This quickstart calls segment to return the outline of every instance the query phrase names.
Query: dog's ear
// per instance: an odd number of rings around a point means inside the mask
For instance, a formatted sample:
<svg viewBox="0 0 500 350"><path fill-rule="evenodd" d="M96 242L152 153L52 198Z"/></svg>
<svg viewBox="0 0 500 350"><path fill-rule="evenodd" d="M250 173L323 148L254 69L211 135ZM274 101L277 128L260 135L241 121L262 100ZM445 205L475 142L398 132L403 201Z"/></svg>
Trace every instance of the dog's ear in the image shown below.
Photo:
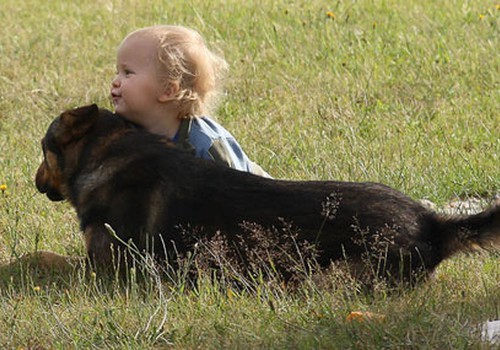
<svg viewBox="0 0 500 350"><path fill-rule="evenodd" d="M95 123L99 116L99 109L96 104L76 108L72 110L68 110L62 113L57 124L57 129L53 131L57 139L63 144L65 144L79 139L88 132Z"/></svg>
<svg viewBox="0 0 500 350"><path fill-rule="evenodd" d="M64 125L70 130L73 135L80 134L82 135L86 133L90 127L94 124L96 120L99 116L99 110L96 104L85 106L77 108L67 111L61 115L61 120Z"/></svg>

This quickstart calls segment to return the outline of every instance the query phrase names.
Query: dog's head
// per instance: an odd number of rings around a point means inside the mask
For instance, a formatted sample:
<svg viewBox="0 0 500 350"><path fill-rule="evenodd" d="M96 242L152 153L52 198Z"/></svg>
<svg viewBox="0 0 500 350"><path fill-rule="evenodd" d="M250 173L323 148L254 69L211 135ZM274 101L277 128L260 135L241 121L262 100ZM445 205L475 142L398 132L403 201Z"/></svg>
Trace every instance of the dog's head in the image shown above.
<svg viewBox="0 0 500 350"><path fill-rule="evenodd" d="M41 143L43 151L43 160L37 171L35 181L38 191L46 194L49 199L53 201L59 201L69 198L69 190L65 175L68 169L68 163L73 163L78 154L78 144L82 137L86 135L95 123L99 116L99 108L94 104L87 106L65 111L54 120L49 127Z"/></svg>

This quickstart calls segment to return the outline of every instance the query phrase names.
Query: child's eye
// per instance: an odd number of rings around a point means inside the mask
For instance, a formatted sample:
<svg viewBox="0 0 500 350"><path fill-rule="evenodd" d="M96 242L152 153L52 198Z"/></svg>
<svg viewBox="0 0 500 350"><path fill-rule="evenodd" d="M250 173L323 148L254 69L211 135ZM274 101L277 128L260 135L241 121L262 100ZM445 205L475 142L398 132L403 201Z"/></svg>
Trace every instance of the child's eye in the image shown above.
<svg viewBox="0 0 500 350"><path fill-rule="evenodd" d="M127 70L124 70L125 75L128 75L126 76L133 74L133 71L129 70L125 69Z"/></svg>

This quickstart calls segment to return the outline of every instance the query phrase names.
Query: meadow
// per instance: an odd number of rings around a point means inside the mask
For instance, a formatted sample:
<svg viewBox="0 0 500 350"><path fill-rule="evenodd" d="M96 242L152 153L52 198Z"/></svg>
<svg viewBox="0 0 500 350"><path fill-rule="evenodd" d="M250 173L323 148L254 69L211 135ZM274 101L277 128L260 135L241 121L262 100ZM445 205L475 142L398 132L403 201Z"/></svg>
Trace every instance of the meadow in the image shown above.
<svg viewBox="0 0 500 350"><path fill-rule="evenodd" d="M181 271L164 281L149 268L146 279L104 279L77 267L59 274L14 263L22 254L47 250L70 256L84 256L84 247L74 210L66 203L53 203L35 190L34 176L42 156L40 141L50 121L67 108L93 103L110 108L109 89L114 73L116 47L131 29L163 23L187 25L200 31L212 47L222 53L231 67L214 117L235 135L249 156L276 178L308 180L327 179L381 182L401 190L413 198L431 200L439 208L456 199L481 198L490 203L500 192L500 75L499 44L500 4L490 1L445 0L253 1L194 1L87 0L81 1L1 0L0 21L0 262L0 348L13 349L126 348L136 349L179 348L414 349L486 349L495 347L481 340L480 324L491 319L500 319L500 254L490 253L459 255L441 265L432 279L415 288L392 288L382 285L367 293L354 280L334 271L307 277L295 288L257 278L244 281L244 289L201 273L195 286L190 286ZM366 311L386 316L381 320L354 322L345 320L351 311Z"/></svg>

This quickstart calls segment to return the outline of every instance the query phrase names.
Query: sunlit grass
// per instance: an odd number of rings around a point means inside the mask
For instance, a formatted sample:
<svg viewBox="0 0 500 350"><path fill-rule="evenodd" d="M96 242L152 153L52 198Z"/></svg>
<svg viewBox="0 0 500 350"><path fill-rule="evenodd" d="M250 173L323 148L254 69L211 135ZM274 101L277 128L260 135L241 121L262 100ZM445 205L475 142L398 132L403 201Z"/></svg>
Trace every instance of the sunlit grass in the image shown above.
<svg viewBox="0 0 500 350"><path fill-rule="evenodd" d="M236 136L248 154L276 178L378 181L400 189L416 199L426 198L439 204L461 197L480 196L490 198L499 192L500 111L499 86L499 5L478 1L298 1L220 2L192 1L154 2L127 0L73 2L29 0L23 1L3 0L1 5L0 70L0 260L8 262L30 251L49 250L68 255L83 255L83 246L74 210L65 203L52 203L36 191L33 181L41 155L39 142L50 121L64 109L93 102L109 108L108 89L114 70L115 49L125 34L138 27L159 23L177 23L197 28L212 45L223 52L231 67L216 117ZM19 266L0 272L0 348L239 348L479 348L479 323L499 316L499 255L459 256L441 265L433 279L414 290L389 291L382 286L371 293L360 293L354 282L334 274L322 276L321 280L307 279L298 290L256 280L243 290L202 275L194 289L181 275L168 282L158 282L153 272L146 281L125 283L115 280L101 280L77 268L60 276ZM349 323L345 316L358 309L386 315L383 323Z"/></svg>

